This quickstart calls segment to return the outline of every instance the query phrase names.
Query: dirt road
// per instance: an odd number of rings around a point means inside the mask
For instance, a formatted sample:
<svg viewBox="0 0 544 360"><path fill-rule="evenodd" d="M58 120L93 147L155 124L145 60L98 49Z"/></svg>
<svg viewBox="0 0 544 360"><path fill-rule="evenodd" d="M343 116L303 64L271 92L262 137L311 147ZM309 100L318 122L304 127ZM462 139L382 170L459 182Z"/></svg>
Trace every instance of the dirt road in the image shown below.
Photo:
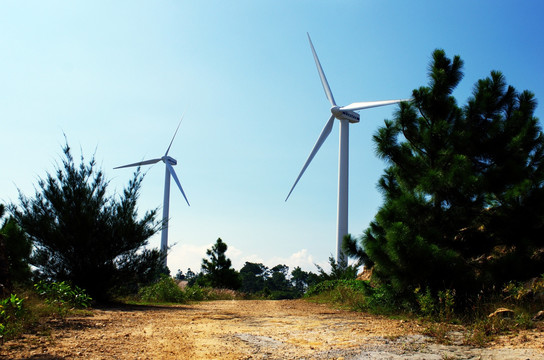
<svg viewBox="0 0 544 360"><path fill-rule="evenodd" d="M0 359L30 359L41 360L64 359L266 359L508 359L544 359L544 335L542 330L525 332L514 336L502 338L490 348L476 349L460 345L463 338L462 333L453 334L453 345L438 345L420 333L424 330L417 322L394 320L366 314L336 310L326 306L298 300L294 301L217 301L172 307L130 307L118 309L93 309L93 316L71 318L61 321L52 322L50 333L26 335L20 340L6 342L0 349Z"/></svg>

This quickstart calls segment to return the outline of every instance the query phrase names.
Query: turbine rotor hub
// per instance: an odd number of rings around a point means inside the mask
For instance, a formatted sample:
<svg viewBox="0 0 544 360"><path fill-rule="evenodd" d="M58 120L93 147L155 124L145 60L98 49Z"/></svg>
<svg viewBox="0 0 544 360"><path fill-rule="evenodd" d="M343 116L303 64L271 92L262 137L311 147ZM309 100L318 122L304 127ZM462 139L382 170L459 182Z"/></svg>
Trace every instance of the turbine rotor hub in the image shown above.
<svg viewBox="0 0 544 360"><path fill-rule="evenodd" d="M342 111L341 111L339 106L332 106L330 110L333 115L337 118L338 118L342 115Z"/></svg>

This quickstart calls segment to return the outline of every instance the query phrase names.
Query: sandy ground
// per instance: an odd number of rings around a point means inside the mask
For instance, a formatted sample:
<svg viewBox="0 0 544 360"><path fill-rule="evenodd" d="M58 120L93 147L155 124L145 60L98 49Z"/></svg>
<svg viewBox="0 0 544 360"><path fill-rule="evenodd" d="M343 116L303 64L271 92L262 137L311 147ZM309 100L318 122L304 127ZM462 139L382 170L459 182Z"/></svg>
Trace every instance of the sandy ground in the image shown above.
<svg viewBox="0 0 544 360"><path fill-rule="evenodd" d="M463 335L462 331L451 334L452 342L448 345L437 344L431 339L421 334L425 329L417 322L386 319L382 317L360 313L332 309L327 306L298 300L284 301L217 301L171 307L130 307L92 310L92 316L71 318L49 322L52 330L36 334L26 335L22 338L5 342L0 348L0 359L32 359L41 360L64 359L345 359L517 359L544 359L544 333L542 328L502 337L488 347L482 349L462 346Z"/></svg>

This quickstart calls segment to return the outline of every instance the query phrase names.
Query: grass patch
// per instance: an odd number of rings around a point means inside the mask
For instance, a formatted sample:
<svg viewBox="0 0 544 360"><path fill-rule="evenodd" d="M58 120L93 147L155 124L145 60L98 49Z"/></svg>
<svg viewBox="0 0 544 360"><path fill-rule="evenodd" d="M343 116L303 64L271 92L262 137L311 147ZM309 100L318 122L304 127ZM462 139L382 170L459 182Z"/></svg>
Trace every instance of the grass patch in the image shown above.
<svg viewBox="0 0 544 360"><path fill-rule="evenodd" d="M46 323L52 319L64 319L70 315L85 316L89 314L88 306L90 305L90 299L82 289L70 287L67 283L50 283L41 287L37 286L34 288L18 288L7 298L0 300L0 342L14 338L24 333L34 331L38 333L51 333Z"/></svg>
<svg viewBox="0 0 544 360"><path fill-rule="evenodd" d="M176 280L167 276L163 276L158 282L141 288L137 295L121 299L122 302L126 302L144 304L182 304L197 301L226 300L235 300L246 299L248 295L229 289L217 289L209 287L203 287L196 285L181 288Z"/></svg>
<svg viewBox="0 0 544 360"><path fill-rule="evenodd" d="M522 284L518 283L510 283L499 291L472 300L462 299L463 307L459 306L455 290L447 290L434 293L427 289L416 288L410 300L396 294L387 286L371 286L368 281L350 280L327 280L313 286L307 291L305 298L310 301L331 304L335 307L384 315L394 318L411 319L418 318L424 325L424 334L433 338L439 343L450 344L449 334L453 331L463 329L464 339L456 339L467 345L482 347L488 344L498 335L513 334L536 327L544 328L544 321L532 321L535 314L544 308L544 277ZM488 316L500 307L512 310L508 316Z"/></svg>

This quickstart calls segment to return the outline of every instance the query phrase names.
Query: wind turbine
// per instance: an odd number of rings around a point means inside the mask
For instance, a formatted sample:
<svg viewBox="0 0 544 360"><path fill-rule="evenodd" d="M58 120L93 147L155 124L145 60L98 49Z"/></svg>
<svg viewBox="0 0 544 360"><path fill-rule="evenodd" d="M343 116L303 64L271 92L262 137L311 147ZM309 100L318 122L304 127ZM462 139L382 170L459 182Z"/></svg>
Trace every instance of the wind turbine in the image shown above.
<svg viewBox="0 0 544 360"><path fill-rule="evenodd" d="M164 266L166 267L167 263L168 235L169 208L170 186L170 176L173 177L181 192L186 202L190 206L180 182L174 170L173 166L177 164L177 160L168 155L170 149L181 123L181 119L164 156L160 158L153 159L116 167L114 169L124 168L137 166L154 164L160 161L165 162L165 179L163 205L163 215L161 235L161 246L160 250L164 257Z"/></svg>
<svg viewBox="0 0 544 360"><path fill-rule="evenodd" d="M358 123L360 120L360 115L355 111L394 104L404 101L410 101L410 99L400 100L388 100L382 101L360 102L353 103L346 106L338 106L335 101L308 32L307 35L313 55L322 84L327 98L331 104L331 114L311 152L285 200L287 201L301 177L320 148L332 130L334 119L338 119L340 123L339 146L339 159L337 225L337 263L342 264L347 260L345 255L342 250L342 243L344 236L348 234L348 188L349 160L349 123Z"/></svg>

